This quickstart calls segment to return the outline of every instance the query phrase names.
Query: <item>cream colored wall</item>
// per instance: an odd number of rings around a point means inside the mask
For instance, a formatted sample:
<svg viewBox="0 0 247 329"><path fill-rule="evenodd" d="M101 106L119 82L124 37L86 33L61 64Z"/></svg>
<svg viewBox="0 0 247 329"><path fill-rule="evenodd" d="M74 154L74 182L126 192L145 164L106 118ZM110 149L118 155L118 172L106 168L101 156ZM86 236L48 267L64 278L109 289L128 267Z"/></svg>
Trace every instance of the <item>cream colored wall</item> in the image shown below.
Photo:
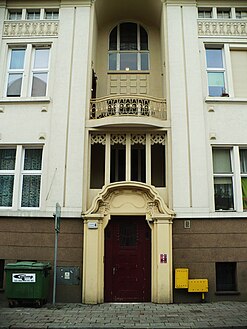
<svg viewBox="0 0 247 329"><path fill-rule="evenodd" d="M183 213L205 213L209 211L208 192L208 178L207 159L203 105L201 74L201 65L199 57L197 30L197 10L196 6L188 5L181 6L173 5L167 5L167 12L168 59L169 77L169 104L171 113L172 129L172 157L173 191L173 208L178 216Z"/></svg>
<svg viewBox="0 0 247 329"><path fill-rule="evenodd" d="M72 4L61 5L59 15L59 37L37 37L21 38L20 43L43 43L51 45L48 96L37 100L17 98L12 101L8 98L3 98L7 71L7 44L13 44L18 45L19 39L9 37L2 40L2 44L0 56L0 68L4 78L0 83L1 92L0 97L0 132L1 136L0 145L14 145L18 144L31 145L44 145L44 165L42 175L42 191L40 211L36 211L36 216L49 216L53 214L56 202L59 202L62 207L63 216L80 216L82 208L82 198L84 151L84 137L85 115L88 111L88 90L91 90L86 79L90 65L88 60L89 40L89 34L84 31L89 31L90 17L90 5L81 1L82 5L73 6ZM5 7L0 9L0 17L5 17Z"/></svg>

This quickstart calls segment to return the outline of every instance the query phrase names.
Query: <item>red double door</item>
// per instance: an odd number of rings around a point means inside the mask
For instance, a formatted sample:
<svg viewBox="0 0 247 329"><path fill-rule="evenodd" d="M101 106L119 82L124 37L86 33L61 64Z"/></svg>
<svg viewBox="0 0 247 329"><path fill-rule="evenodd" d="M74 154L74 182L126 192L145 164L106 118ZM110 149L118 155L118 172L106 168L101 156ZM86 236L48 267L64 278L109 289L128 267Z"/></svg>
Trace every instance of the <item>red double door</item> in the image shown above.
<svg viewBox="0 0 247 329"><path fill-rule="evenodd" d="M105 302L146 302L151 300L151 230L143 216L134 216L130 217L120 216L112 216L112 217L105 231L105 251L104 274L104 298Z"/></svg>

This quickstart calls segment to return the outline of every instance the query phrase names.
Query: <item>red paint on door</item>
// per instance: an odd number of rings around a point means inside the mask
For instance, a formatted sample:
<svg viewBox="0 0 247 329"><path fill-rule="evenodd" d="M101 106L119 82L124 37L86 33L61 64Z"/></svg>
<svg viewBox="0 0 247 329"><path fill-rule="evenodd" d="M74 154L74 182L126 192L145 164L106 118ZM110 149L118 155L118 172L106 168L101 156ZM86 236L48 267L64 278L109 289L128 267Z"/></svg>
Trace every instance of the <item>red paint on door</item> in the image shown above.
<svg viewBox="0 0 247 329"><path fill-rule="evenodd" d="M104 276L104 301L107 302L113 301L130 302L144 302L151 300L151 231L144 217L140 216L124 217L126 216L113 216L105 230L105 253Z"/></svg>

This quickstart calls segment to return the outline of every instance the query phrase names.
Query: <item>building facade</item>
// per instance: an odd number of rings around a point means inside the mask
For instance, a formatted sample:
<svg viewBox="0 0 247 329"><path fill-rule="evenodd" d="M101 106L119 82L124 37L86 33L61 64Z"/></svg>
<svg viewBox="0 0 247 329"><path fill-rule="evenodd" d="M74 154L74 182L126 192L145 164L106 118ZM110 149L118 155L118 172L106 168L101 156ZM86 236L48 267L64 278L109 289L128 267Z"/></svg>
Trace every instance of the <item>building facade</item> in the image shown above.
<svg viewBox="0 0 247 329"><path fill-rule="evenodd" d="M57 202L61 207L61 224L58 243L57 302L103 303L115 301L168 303L200 300L200 294L193 294L184 289L174 289L174 269L189 268L189 278L209 279L208 300L247 300L247 294L247 202L247 136L245 130L247 119L247 1L155 0L95 0L50 0L36 1L0 0L0 129L0 278L1 298L5 299L4 290L5 285L4 264L23 260L54 263L54 213Z"/></svg>

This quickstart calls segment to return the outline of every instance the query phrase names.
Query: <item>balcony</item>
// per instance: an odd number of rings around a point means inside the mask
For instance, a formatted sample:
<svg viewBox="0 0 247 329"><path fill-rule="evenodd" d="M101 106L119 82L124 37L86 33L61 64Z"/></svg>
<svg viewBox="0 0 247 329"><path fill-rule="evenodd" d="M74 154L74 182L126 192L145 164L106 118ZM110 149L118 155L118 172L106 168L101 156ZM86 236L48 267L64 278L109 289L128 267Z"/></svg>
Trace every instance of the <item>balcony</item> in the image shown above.
<svg viewBox="0 0 247 329"><path fill-rule="evenodd" d="M162 120L167 120L166 100L164 99L147 96L139 95L128 96L122 95L113 95L115 96L100 97L102 98L91 99L90 104L90 119L100 119L108 117L126 116L143 117L151 117Z"/></svg>

